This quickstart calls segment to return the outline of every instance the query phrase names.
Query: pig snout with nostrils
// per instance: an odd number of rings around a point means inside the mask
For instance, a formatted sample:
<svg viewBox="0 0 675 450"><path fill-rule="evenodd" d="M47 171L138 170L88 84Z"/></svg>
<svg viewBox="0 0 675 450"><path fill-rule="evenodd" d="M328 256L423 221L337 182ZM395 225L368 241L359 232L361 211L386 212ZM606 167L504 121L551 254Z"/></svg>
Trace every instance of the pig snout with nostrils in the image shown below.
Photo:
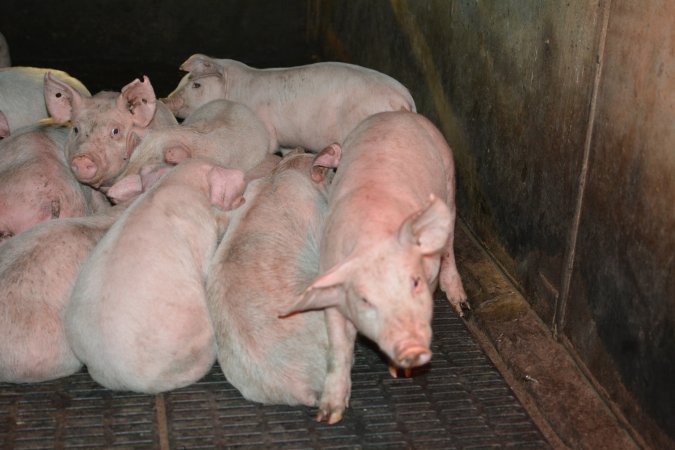
<svg viewBox="0 0 675 450"><path fill-rule="evenodd" d="M68 131L60 126L40 126L28 128L0 142L0 242L17 234L42 221L58 218L85 216L105 209L110 206L103 194L79 183L69 169L62 149Z"/></svg>
<svg viewBox="0 0 675 450"><path fill-rule="evenodd" d="M185 117L197 108L214 99L225 99L245 104L255 112L265 124L275 145L287 148L301 147L316 152L333 143L342 143L349 132L366 117L382 111L415 110L415 104L408 90L398 81L382 73L360 66L336 62L324 62L289 68L257 69L231 59L217 59L196 53L181 65L181 69L189 72L170 95L162 101L179 117Z"/></svg>
<svg viewBox="0 0 675 450"><path fill-rule="evenodd" d="M123 172L136 148L148 130L177 125L175 118L162 104L157 104L154 91L147 77L142 80L135 80L124 87L120 93L102 91L92 97L82 95L64 83L46 75L44 95L48 110L54 121L59 123L72 122L71 130L66 143L66 151L71 169L79 181L95 188L110 186L116 177Z"/></svg>
<svg viewBox="0 0 675 450"><path fill-rule="evenodd" d="M454 194L454 166L447 142L433 124L421 115L408 112L384 112L369 117L350 134L342 147L333 145L341 154L339 168L331 186L328 215L321 242L320 275L309 286L298 303L286 312L324 308L331 344L330 364L316 418L333 423L341 419L351 393L350 372L357 330L374 341L388 357L394 367L409 368L427 363L431 357L430 343L431 339L432 293L439 281L453 308L460 314L468 304L454 260L453 237L455 215Z"/></svg>
<svg viewBox="0 0 675 450"><path fill-rule="evenodd" d="M228 211L243 203L244 173L235 169L227 169L204 160L193 159L184 162L169 171L149 190L135 200L112 227L86 261L74 285L70 303L66 312L66 332L75 354L86 365L93 379L108 388L148 393L161 392L194 383L210 369L216 357L215 343L206 305L204 285L207 267L218 242L228 223Z"/></svg>

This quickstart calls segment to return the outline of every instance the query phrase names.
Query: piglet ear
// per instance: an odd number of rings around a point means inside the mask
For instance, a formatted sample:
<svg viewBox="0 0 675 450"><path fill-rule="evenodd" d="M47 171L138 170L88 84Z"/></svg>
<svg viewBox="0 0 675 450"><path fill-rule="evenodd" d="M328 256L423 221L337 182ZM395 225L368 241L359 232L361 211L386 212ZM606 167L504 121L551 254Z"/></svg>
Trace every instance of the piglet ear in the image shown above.
<svg viewBox="0 0 675 450"><path fill-rule="evenodd" d="M178 143L168 147L164 151L164 162L171 164L178 164L184 160L192 157L192 153L190 148L184 145Z"/></svg>
<svg viewBox="0 0 675 450"><path fill-rule="evenodd" d="M123 87L120 95L117 100L117 106L119 110L131 114L134 125L143 128L147 127L154 117L157 99L152 86L147 76L143 76L143 80L135 80Z"/></svg>
<svg viewBox="0 0 675 450"><path fill-rule="evenodd" d="M167 165L163 164L150 164L142 167L140 173L142 188L144 192L148 190L158 182L163 176L174 168L174 166Z"/></svg>
<svg viewBox="0 0 675 450"><path fill-rule="evenodd" d="M311 173L312 180L316 182L321 182L325 180L327 171L333 168L337 168L340 160L342 151L339 143L333 143L318 153L315 157L313 161Z"/></svg>
<svg viewBox="0 0 675 450"><path fill-rule="evenodd" d="M354 265L353 260L347 260L329 270L315 279L306 289L296 303L292 305L279 316L284 317L294 313L309 310L314 310L337 306L344 300L345 293L344 284L349 277Z"/></svg>
<svg viewBox="0 0 675 450"><path fill-rule="evenodd" d="M8 137L10 134L10 130L8 122L6 118L6 117L2 111L0 111L0 139L3 138Z"/></svg>
<svg viewBox="0 0 675 450"><path fill-rule="evenodd" d="M82 97L79 92L67 84L60 81L55 78L48 71L44 78L44 98L47 109L51 117L58 123L65 123L71 120L73 116L73 111L79 107L82 102Z"/></svg>
<svg viewBox="0 0 675 450"><path fill-rule="evenodd" d="M214 59L202 54L192 54L179 68L184 71L190 72L192 77L217 76L222 76L222 66Z"/></svg>
<svg viewBox="0 0 675 450"><path fill-rule="evenodd" d="M128 133L126 143L126 154L127 158L131 158L130 157L142 141L141 137L135 132L132 131Z"/></svg>
<svg viewBox="0 0 675 450"><path fill-rule="evenodd" d="M223 210L228 210L236 208L244 203L243 195L246 185L244 178L244 174L241 170L235 169L224 168L220 166L214 166L209 172L207 176L209 185L209 195L211 204Z"/></svg>
<svg viewBox="0 0 675 450"><path fill-rule="evenodd" d="M453 222L453 218L447 205L431 193L429 204L406 219L399 229L398 236L399 242L403 245L417 245L423 255L433 254L439 251L446 245Z"/></svg>
<svg viewBox="0 0 675 450"><path fill-rule="evenodd" d="M128 200L138 195L143 192L143 188L140 175L137 174L133 175L129 175L117 181L106 191L106 195L114 205Z"/></svg>

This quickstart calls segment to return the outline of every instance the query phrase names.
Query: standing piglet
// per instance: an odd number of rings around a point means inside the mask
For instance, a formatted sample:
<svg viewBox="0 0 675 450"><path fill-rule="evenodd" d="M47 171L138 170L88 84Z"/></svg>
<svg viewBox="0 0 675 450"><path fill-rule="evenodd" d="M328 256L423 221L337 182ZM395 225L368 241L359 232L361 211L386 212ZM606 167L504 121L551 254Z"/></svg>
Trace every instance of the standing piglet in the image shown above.
<svg viewBox="0 0 675 450"><path fill-rule="evenodd" d="M227 225L227 210L240 205L244 187L243 172L196 159L184 162L173 169L152 188L134 201L104 237L85 263L76 281L66 315L66 331L74 352L87 367L92 378L107 388L148 393L155 393L181 387L196 381L208 371L215 359L215 343L206 305L204 284L207 266L216 248L218 238Z"/></svg>
<svg viewBox="0 0 675 450"><path fill-rule="evenodd" d="M259 165L269 155L276 150L272 145L266 128L257 116L245 105L224 100L215 100L199 108L185 119L182 124L149 132L131 155L127 167L113 179L113 185L105 192L114 203L140 193L128 188L138 179L144 167L156 165L165 161L171 164L176 164L188 158L207 158L224 167L235 168L247 172Z"/></svg>
<svg viewBox="0 0 675 450"><path fill-rule="evenodd" d="M155 94L149 79L135 80L124 87L120 93L103 91L93 96L84 96L66 84L46 74L45 81L44 95L49 113L56 123L72 122L72 127L66 143L66 152L71 169L80 182L98 188L110 186L116 177L124 171L139 143L150 130L168 127L178 124L175 118L162 103L157 104Z"/></svg>
<svg viewBox="0 0 675 450"><path fill-rule="evenodd" d="M92 250L120 213L122 205L94 216L53 220L41 223L10 240L0 246L0 349L0 382L39 382L69 375L79 370L83 366L73 353L66 338L63 317L72 286L82 262Z"/></svg>
<svg viewBox="0 0 675 450"><path fill-rule="evenodd" d="M68 129L57 126L38 125L40 126L30 127L0 142L0 242L38 223L49 219L84 216L109 208L109 203L103 194L87 186L80 184L74 177L67 164L63 148Z"/></svg>
<svg viewBox="0 0 675 450"><path fill-rule="evenodd" d="M200 106L214 99L222 98L246 104L260 117L267 127L275 145L290 148L299 146L317 152L333 143L342 143L349 132L365 118L377 112L405 110L415 111L415 104L408 90L396 80L382 73L364 67L338 62L324 62L289 68L256 69L234 60L212 58L196 53L182 64L181 69L190 72L181 81L178 86L164 101L177 117L184 117Z"/></svg>
<svg viewBox="0 0 675 450"><path fill-rule="evenodd" d="M44 92L44 77L48 72L55 79L68 86L80 95L91 95L82 83L65 72L56 69L28 67L9 67L0 69L0 138L6 137L20 128L36 124L49 116L45 103Z"/></svg>
<svg viewBox="0 0 675 450"><path fill-rule="evenodd" d="M327 366L328 340L322 311L311 311L283 319L278 318L279 311L290 307L318 273L318 243L327 209L326 194L326 169L320 166L328 155L314 155L294 152L284 157L271 175L251 182L246 191L246 204L232 213L231 223L214 256L207 278L207 301L216 337L219 363L228 381L240 391L245 398L262 403L317 406L324 382Z"/></svg>
<svg viewBox="0 0 675 450"><path fill-rule="evenodd" d="M408 112L386 112L369 117L353 131L344 143L340 165L332 185L329 198L329 212L321 241L320 276L310 284L300 301L287 312L324 308L331 349L329 368L320 402L317 419L335 423L341 419L350 395L351 386L350 373L356 331L360 332L376 343L395 367L408 368L425 364L430 360L432 294L438 280L440 265L440 284L457 313L466 302L466 297L455 264L453 249L454 208L454 169L450 149L439 131L423 116Z"/></svg>

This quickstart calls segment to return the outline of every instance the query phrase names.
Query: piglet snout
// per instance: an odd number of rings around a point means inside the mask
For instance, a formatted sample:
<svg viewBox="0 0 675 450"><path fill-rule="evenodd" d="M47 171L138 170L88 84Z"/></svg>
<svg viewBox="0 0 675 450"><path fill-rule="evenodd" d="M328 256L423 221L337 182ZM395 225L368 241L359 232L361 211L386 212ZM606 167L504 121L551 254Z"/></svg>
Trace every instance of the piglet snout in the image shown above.
<svg viewBox="0 0 675 450"><path fill-rule="evenodd" d="M76 177L79 181L84 182L91 181L96 175L98 171L98 168L96 164L89 156L85 155L78 155L71 160L71 169Z"/></svg>
<svg viewBox="0 0 675 450"><path fill-rule="evenodd" d="M176 96L170 96L165 98L161 98L160 101L168 107L172 113L176 114L183 106L184 102L180 97Z"/></svg>
<svg viewBox="0 0 675 450"><path fill-rule="evenodd" d="M409 368L423 365L430 361L432 353L427 347L418 345L407 345L405 346L398 346L396 352L396 364L402 368Z"/></svg>

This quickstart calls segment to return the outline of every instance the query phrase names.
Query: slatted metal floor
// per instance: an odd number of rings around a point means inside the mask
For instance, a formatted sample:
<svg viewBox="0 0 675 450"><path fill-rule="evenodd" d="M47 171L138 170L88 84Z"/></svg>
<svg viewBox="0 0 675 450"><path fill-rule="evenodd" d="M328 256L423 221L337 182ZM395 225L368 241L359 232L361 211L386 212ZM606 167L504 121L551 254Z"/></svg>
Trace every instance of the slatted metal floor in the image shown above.
<svg viewBox="0 0 675 450"><path fill-rule="evenodd" d="M547 443L509 387L444 299L437 294L433 323L434 337L432 347L434 354L431 364L414 372L411 378L391 378L384 360L369 342L358 341L352 374L353 386L351 404L342 422L332 425L314 422L312 407L265 406L247 401L226 381L217 365L208 375L192 386L155 396L110 391L99 386L84 371L72 376L50 382L22 385L0 384L0 447L4 449L65 448L101 448L106 447L195 449L201 448L330 449L422 449L549 448Z"/></svg>

